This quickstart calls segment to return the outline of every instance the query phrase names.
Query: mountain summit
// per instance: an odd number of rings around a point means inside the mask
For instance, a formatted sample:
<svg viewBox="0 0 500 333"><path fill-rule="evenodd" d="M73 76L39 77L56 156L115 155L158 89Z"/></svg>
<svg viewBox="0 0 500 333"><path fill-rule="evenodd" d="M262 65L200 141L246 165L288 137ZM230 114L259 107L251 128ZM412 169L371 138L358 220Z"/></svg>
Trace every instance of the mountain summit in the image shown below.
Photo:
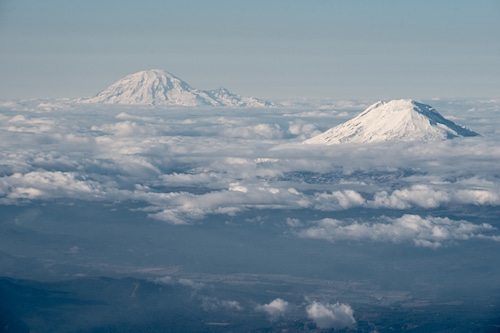
<svg viewBox="0 0 500 333"><path fill-rule="evenodd" d="M142 71L128 75L111 85L93 97L82 99L78 102L85 103L126 104L161 105L172 106L216 106L245 107L260 107L271 106L271 103L251 97L244 97L234 94L223 88L205 91L194 88L184 81L176 76L166 71L154 69L155 70Z"/></svg>
<svg viewBox="0 0 500 333"><path fill-rule="evenodd" d="M345 143L362 143L392 141L431 141L449 139L456 137L478 136L478 134L459 125L445 118L429 105L419 103L410 99L404 99L385 102L380 101L372 105L356 117L350 120L330 129L325 132L305 141L306 144L328 144L326 145Z"/></svg>

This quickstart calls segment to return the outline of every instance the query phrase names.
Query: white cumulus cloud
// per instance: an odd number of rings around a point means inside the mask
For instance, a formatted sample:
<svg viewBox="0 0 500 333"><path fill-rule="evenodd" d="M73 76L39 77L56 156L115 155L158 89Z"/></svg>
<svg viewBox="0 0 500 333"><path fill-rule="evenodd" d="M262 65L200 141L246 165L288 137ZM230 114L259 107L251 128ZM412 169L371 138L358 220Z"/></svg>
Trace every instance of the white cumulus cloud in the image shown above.
<svg viewBox="0 0 500 333"><path fill-rule="evenodd" d="M19 199L42 199L65 198L96 199L102 196L103 188L98 182L85 179L72 172L50 171L36 171L25 173L15 173L9 176L0 177L0 199L6 203Z"/></svg>
<svg viewBox="0 0 500 333"><path fill-rule="evenodd" d="M456 221L448 218L432 217L423 217L416 215L406 214L399 218L383 218L376 222L362 222L349 220L345 221L327 218L315 222L314 225L298 231L299 236L305 238L322 239L331 241L350 240L369 240L373 241L398 243L403 242L412 242L417 246L435 248L441 247L451 241L464 240L468 240L474 238L497 240L495 236L486 234L496 230L492 225L484 223L482 224L475 224L465 221Z"/></svg>
<svg viewBox="0 0 500 333"><path fill-rule="evenodd" d="M357 192L353 190L342 190L329 193L324 192L315 195L315 208L323 210L348 209L353 207L360 206L364 205L365 199Z"/></svg>
<svg viewBox="0 0 500 333"><path fill-rule="evenodd" d="M278 317L282 315L288 310L289 304L288 302L280 298L277 298L270 302L271 303L256 306L256 311L260 311L265 312L270 316L274 318Z"/></svg>
<svg viewBox="0 0 500 333"><path fill-rule="evenodd" d="M315 301L307 306L306 310L308 318L314 321L318 328L324 329L328 329L332 328L336 329L351 328L355 327L356 323L354 316L354 312L350 305L342 303L328 304L330 303L322 303Z"/></svg>

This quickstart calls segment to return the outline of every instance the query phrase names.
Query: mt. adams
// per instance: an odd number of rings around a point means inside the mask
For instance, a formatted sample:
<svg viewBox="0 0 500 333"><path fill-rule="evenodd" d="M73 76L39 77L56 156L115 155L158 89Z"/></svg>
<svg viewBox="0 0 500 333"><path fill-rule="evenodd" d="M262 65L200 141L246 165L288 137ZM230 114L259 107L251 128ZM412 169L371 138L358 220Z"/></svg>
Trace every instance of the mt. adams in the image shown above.
<svg viewBox="0 0 500 333"><path fill-rule="evenodd" d="M330 129L325 132L305 141L306 144L325 144L330 145L344 143L363 143L393 141L431 141L449 139L456 137L461 137L477 136L478 134L459 125L445 118L429 105L419 103L409 99L403 99L386 102L380 101L370 106L363 112L354 118Z"/></svg>
<svg viewBox="0 0 500 333"><path fill-rule="evenodd" d="M171 106L219 106L242 107L260 107L271 106L271 103L251 97L243 97L232 93L225 88L221 88L214 90L200 90L192 87L187 83L176 76L166 71L160 70L149 70L139 72L126 76L99 93L94 97L82 99L78 102L85 103L126 104L160 105Z"/></svg>

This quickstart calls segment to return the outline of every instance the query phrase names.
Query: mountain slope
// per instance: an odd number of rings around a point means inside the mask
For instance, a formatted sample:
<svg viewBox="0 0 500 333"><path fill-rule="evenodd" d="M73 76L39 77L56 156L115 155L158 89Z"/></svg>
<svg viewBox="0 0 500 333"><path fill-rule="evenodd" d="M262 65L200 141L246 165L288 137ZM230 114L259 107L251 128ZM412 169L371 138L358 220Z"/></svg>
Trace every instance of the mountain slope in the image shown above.
<svg viewBox="0 0 500 333"><path fill-rule="evenodd" d="M269 102L253 97L243 97L239 95L235 94L231 92L225 88L221 87L214 90L204 91L208 94L221 103L221 105L230 106L250 107L254 107L273 106L273 104Z"/></svg>
<svg viewBox="0 0 500 333"><path fill-rule="evenodd" d="M164 70L147 70L128 75L114 83L93 97L80 99L79 102L84 103L127 104L161 105L174 106L226 106L237 107L241 106L258 107L270 106L270 103L250 97L244 97L234 94L223 88L206 91L194 88L184 81L176 76Z"/></svg>
<svg viewBox="0 0 500 333"><path fill-rule="evenodd" d="M478 134L454 123L440 115L435 109L428 105L419 103L409 99L393 100L389 102L378 102L369 107L363 112L354 118L308 140L303 142L307 144L321 144L360 143L392 141L431 141L448 139L461 136L477 136Z"/></svg>

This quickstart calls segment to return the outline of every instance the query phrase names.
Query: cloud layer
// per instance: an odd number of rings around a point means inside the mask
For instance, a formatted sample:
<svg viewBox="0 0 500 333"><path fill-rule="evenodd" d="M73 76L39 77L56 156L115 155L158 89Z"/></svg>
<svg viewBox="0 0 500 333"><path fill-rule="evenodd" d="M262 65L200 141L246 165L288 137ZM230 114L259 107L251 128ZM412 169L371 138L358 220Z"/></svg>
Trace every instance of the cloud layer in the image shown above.
<svg viewBox="0 0 500 333"><path fill-rule="evenodd" d="M307 221L288 212L291 221L308 226L297 233L302 237L319 238L333 241L347 239L399 242L411 241L420 246L438 247L452 241L483 238L494 239L495 229L487 224L432 217L432 213L406 216L408 210L445 210L450 207L469 206L490 208L500 206L500 156L498 122L492 115L499 103L495 101L476 101L473 108L471 102L441 104L440 112L482 133L481 137L439 142L431 145L424 143L394 143L389 145L341 145L334 147L313 147L300 144L304 139L344 121L363 109L364 105L355 103L311 105L259 110L195 109L158 109L117 106L104 107L73 105L60 101L47 103L25 102L0 104L0 203L6 205L51 200L84 200L100 202L136 202L148 217L171 224L187 224L200 223L209 215L235 216L249 210L282 210L299 212L305 209L323 213L349 211L360 208L373 210L373 216L383 216L382 210L400 210L399 218L368 221L358 219Z"/></svg>

